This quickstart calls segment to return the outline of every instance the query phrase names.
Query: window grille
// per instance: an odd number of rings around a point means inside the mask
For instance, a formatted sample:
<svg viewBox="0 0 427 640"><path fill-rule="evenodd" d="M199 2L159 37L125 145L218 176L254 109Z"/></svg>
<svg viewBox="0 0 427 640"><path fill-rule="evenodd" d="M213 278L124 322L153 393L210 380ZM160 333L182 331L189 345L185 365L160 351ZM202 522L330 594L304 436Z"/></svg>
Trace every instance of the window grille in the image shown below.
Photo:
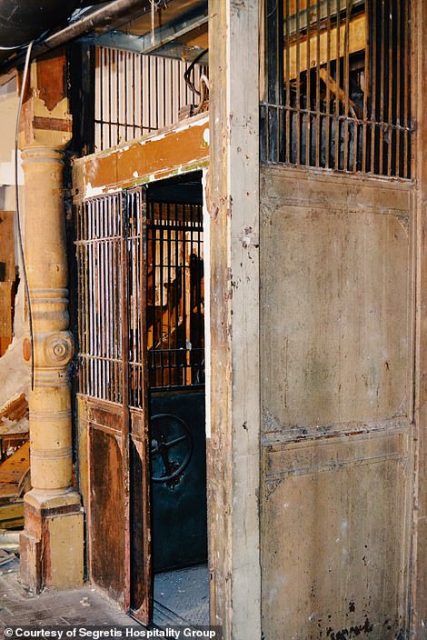
<svg viewBox="0 0 427 640"><path fill-rule="evenodd" d="M360 172L392 177L411 178L410 57L410 3L405 0L265 0L265 100L261 102L261 157L265 161L351 172Z"/></svg>
<svg viewBox="0 0 427 640"><path fill-rule="evenodd" d="M197 102L197 98L185 81L184 74L191 63L180 60L151 55L146 55L109 48L97 47L95 53L95 151L103 150L174 124L178 122L180 109ZM200 76L207 71L204 66L195 64L189 79L199 87Z"/></svg>

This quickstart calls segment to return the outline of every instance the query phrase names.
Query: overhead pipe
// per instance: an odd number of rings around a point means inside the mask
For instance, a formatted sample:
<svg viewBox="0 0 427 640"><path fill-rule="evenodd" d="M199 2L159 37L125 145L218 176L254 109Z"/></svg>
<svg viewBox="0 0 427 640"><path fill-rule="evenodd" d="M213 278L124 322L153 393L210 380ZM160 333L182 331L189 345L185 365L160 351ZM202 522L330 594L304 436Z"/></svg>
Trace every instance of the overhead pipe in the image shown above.
<svg viewBox="0 0 427 640"><path fill-rule="evenodd" d="M107 29L113 22L116 27L118 21L126 22L131 11L138 10L139 14L144 13L151 8L151 4L150 0L114 0L91 12L83 16L77 21L56 32L49 36L41 42L34 44L32 55L32 59L37 57L62 46L77 38L86 34L96 29ZM0 71L4 73L13 67L18 66L22 63L24 57L24 53L19 53L14 57L6 61L2 66Z"/></svg>

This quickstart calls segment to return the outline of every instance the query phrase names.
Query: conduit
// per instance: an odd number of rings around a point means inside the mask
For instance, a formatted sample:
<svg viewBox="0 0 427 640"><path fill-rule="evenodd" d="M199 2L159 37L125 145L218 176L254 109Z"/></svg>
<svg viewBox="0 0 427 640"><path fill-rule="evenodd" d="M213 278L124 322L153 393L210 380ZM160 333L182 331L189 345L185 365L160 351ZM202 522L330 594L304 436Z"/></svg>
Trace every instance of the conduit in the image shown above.
<svg viewBox="0 0 427 640"><path fill-rule="evenodd" d="M66 44L72 40L96 29L107 30L121 20L126 21L132 11L136 11L140 14L146 12L151 8L150 0L114 0L113 2L105 3L84 15L80 19L47 37L33 46L32 59ZM0 45L4 44L8 46L12 39L13 27L7 28L7 23L1 21L1 14L2 4L14 5L14 0L0 0ZM11 68L20 65L23 60L23 55L19 53L5 61L0 71L5 72ZM21 29L21 36L24 42L30 38ZM46 4L60 4L55 0L54 2L46 0ZM81 6L80 2L73 1L70 5ZM28 4L28 2L21 2L20 5ZM18 7L15 13L20 12Z"/></svg>

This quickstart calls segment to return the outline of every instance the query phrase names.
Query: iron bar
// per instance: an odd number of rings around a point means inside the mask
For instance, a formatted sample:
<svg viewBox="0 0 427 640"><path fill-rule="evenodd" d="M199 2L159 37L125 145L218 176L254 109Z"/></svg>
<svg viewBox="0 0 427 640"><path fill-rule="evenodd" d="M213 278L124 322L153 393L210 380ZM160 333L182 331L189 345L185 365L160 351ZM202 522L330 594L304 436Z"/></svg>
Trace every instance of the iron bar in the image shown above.
<svg viewBox="0 0 427 640"><path fill-rule="evenodd" d="M261 104L261 148L263 161L329 169L349 173L359 172L410 179L411 141L413 130L410 114L410 86L409 51L410 5L402 0L283 0L283 31L281 48L267 36L277 34L277 11L266 12L267 32L266 67L270 72L268 79L271 90ZM278 3L268 0L267 9Z"/></svg>

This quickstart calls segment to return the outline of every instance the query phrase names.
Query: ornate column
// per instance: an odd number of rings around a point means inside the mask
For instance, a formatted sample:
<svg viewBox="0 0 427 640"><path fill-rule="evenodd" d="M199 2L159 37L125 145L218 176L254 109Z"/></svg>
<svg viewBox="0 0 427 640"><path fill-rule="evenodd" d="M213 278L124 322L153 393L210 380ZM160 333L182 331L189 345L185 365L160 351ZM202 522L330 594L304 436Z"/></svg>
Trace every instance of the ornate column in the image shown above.
<svg viewBox="0 0 427 640"><path fill-rule="evenodd" d="M71 136L71 122L65 88L64 58L60 56L50 60L33 63L31 75L31 92L23 111L21 142L24 176L25 255L32 310L34 349L34 386L29 396L31 466L32 489L25 497L25 529L21 536L21 577L24 583L36 590L47 586L66 588L80 585L83 580L83 516L79 494L72 487L72 442L70 386L68 381L67 368L73 354L73 342L69 331L66 246L63 201L63 152ZM31 344L29 340L24 344L24 358L31 363ZM52 64L59 73L50 73Z"/></svg>

